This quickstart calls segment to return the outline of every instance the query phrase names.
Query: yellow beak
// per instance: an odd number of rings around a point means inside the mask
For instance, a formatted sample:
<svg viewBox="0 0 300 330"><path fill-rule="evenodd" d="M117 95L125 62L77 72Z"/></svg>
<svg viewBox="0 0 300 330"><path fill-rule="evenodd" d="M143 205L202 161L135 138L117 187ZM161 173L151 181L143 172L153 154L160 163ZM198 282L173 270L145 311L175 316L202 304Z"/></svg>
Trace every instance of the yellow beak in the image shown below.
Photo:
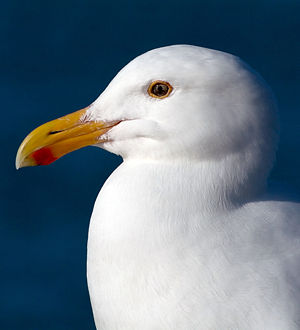
<svg viewBox="0 0 300 330"><path fill-rule="evenodd" d="M101 121L86 121L86 112L88 108L83 109L52 121L46 123L33 130L23 141L18 150L16 158L16 169L27 166L48 165L66 154L83 147L107 141L105 139L101 139L101 136L114 126L118 124L120 121L107 122Z"/></svg>

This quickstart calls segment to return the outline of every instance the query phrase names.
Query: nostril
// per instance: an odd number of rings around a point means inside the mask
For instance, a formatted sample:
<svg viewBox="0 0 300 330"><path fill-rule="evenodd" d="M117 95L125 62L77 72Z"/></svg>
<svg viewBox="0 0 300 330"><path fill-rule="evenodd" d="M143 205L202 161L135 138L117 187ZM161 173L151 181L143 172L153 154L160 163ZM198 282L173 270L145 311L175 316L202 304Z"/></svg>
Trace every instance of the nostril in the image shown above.
<svg viewBox="0 0 300 330"><path fill-rule="evenodd" d="M47 134L50 135L51 135L59 133L63 131L64 130L59 130L55 131L51 131Z"/></svg>

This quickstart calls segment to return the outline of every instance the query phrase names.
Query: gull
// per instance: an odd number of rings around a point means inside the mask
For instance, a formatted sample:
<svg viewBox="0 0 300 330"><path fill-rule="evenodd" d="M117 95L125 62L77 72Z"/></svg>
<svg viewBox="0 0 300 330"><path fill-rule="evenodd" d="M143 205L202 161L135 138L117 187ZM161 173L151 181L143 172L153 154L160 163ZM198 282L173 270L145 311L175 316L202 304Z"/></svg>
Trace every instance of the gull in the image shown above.
<svg viewBox="0 0 300 330"><path fill-rule="evenodd" d="M90 224L88 240L87 274L90 297L97 329L163 330L174 329L289 330L300 329L300 203L273 198L267 191L267 178L274 162L278 136L277 107L271 90L261 76L238 57L222 52L189 45L175 45L152 50L134 59L120 71L97 100L88 107L40 126L27 136L19 148L16 160L16 167L47 165L69 152L90 145L98 146L123 157L123 162L109 177L102 188L95 203Z"/></svg>

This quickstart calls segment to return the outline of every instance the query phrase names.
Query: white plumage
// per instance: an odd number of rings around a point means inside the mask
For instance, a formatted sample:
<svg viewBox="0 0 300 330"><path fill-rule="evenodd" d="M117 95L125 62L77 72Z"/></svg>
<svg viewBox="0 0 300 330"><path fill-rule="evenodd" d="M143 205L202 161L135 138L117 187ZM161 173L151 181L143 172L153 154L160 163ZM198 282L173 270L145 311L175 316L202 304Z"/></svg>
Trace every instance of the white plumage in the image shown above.
<svg viewBox="0 0 300 330"><path fill-rule="evenodd" d="M107 142L99 146L122 156L125 161L111 175L101 190L95 204L90 226L88 245L88 283L96 326L100 330L115 329L145 330L192 329L287 330L300 329L300 239L299 204L275 200L264 195L267 177L273 164L277 140L276 106L271 92L262 78L238 58L225 53L187 45L179 45L152 50L135 59L122 70L88 110L90 120L123 121L106 133ZM169 96L162 99L153 98L146 92L150 83L157 80L167 82L174 88Z"/></svg>

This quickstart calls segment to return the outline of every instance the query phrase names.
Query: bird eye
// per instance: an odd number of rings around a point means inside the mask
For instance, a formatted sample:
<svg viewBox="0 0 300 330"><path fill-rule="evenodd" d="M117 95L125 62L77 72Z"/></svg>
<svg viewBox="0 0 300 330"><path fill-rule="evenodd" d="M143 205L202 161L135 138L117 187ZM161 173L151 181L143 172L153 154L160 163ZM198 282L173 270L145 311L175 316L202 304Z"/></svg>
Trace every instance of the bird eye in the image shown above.
<svg viewBox="0 0 300 330"><path fill-rule="evenodd" d="M153 81L148 88L148 94L152 97L159 98L161 99L167 97L171 92L173 88L172 87L168 82L162 81Z"/></svg>

